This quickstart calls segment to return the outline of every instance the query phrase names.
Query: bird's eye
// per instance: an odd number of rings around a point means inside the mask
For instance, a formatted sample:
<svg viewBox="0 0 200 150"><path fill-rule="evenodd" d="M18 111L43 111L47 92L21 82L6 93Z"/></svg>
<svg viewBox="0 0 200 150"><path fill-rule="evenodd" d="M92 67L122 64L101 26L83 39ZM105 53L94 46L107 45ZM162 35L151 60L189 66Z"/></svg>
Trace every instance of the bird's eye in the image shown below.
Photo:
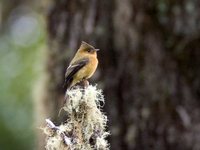
<svg viewBox="0 0 200 150"><path fill-rule="evenodd" d="M92 49L87 49L87 52L90 53L92 52Z"/></svg>

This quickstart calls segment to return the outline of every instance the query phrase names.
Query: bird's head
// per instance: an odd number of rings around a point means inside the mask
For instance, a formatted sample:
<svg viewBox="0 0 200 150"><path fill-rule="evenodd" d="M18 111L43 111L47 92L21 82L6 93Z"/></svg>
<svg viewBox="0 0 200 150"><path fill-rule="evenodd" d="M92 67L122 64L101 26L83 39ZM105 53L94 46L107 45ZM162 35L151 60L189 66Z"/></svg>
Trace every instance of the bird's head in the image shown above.
<svg viewBox="0 0 200 150"><path fill-rule="evenodd" d="M82 41L81 45L78 51L78 53L86 55L95 55L96 56L97 55L97 51L99 51L99 49L96 49L91 45L83 41Z"/></svg>

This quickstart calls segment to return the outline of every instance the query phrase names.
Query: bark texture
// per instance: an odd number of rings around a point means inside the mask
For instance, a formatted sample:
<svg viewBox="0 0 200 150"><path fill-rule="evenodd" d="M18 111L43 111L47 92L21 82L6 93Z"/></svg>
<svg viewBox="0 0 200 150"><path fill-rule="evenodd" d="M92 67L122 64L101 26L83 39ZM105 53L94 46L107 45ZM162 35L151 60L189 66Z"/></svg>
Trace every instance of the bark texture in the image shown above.
<svg viewBox="0 0 200 150"><path fill-rule="evenodd" d="M49 47L47 65L47 72L49 79L47 93L49 102L53 102L51 115L55 117L59 108L58 99L62 100L64 91L62 90L63 76L69 60L75 52L82 40L88 42L101 50L98 55L100 64L95 79L104 90L106 101L105 109L108 115L109 123L109 127L111 131L110 143L113 150L175 150L195 150L200 149L200 100L200 53L199 49L200 45L200 1L194 0L157 0L155 1L135 0L60 0L55 0L50 9L47 19L49 42Z"/></svg>

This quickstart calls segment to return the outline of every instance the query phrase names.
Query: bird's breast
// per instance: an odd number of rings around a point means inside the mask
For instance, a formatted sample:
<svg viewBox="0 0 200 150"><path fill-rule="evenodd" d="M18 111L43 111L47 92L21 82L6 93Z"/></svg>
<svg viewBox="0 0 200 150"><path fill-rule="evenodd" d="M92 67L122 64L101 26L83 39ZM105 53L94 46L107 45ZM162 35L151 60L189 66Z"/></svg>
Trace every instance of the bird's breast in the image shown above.
<svg viewBox="0 0 200 150"><path fill-rule="evenodd" d="M96 70L98 63L98 62L97 58L91 58L90 60L89 58L89 63L81 69L79 71L77 74L78 79L79 78L83 78L87 79L91 77L94 73Z"/></svg>

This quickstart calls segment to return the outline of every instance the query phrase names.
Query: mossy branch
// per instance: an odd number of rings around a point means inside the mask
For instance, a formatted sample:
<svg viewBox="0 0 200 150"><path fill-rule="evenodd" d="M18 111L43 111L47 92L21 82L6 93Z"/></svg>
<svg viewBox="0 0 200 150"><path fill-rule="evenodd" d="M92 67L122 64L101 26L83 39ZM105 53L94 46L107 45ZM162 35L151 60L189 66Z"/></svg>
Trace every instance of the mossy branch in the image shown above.
<svg viewBox="0 0 200 150"><path fill-rule="evenodd" d="M103 114L101 110L102 106L100 105L104 104L104 97L101 90L97 89L96 86L89 85L85 89L78 87L74 89L67 90L66 95L67 99L65 104L63 108L69 118L65 122L59 126L55 126L49 119L46 119L47 125L44 129L45 134L47 135L47 139L46 148L48 150L87 150L97 149L98 150L105 150L109 149L109 144L105 138L110 134L106 130L107 117Z"/></svg>

